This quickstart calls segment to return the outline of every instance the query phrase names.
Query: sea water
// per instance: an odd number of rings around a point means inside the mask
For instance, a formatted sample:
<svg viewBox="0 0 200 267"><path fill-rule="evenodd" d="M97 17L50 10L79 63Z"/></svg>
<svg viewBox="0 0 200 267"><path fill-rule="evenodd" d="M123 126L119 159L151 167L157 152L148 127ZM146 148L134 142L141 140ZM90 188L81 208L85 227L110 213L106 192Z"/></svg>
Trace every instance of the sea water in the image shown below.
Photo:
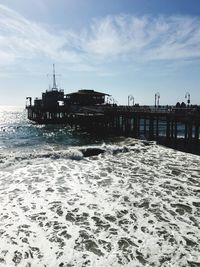
<svg viewBox="0 0 200 267"><path fill-rule="evenodd" d="M74 132L65 125L35 125L27 120L25 109L17 107L0 107L0 266L49 266L53 267L62 266L93 266L99 267L122 266L200 266L200 156L180 152L157 145L153 142L128 138L111 138L95 137L86 133Z"/></svg>

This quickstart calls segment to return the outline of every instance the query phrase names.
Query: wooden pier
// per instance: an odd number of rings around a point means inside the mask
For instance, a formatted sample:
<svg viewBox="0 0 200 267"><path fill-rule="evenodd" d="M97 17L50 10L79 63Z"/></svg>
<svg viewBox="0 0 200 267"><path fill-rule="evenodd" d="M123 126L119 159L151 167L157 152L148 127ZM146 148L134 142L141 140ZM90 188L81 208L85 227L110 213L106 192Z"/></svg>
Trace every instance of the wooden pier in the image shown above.
<svg viewBox="0 0 200 267"><path fill-rule="evenodd" d="M68 124L73 128L95 133L96 134L107 134L122 135L137 138L144 138L148 140L154 140L162 143L166 145L176 147L180 146L185 146L189 152L193 152L193 150L198 150L199 145L200 117L200 113L197 109L191 108L180 109L164 107L160 108L154 108L145 106L143 107L125 106L103 105L105 106L91 107L88 109L87 107L83 107L77 111L73 112L69 111L64 107L60 107L56 109L47 111L33 106L28 107L28 118L41 124L56 123Z"/></svg>
<svg viewBox="0 0 200 267"><path fill-rule="evenodd" d="M55 68L53 64L53 84L52 89L48 90L42 94L42 98L36 98L32 104L32 97L27 97L27 103L26 108L28 112L28 119L41 124L66 124L77 130L82 130L92 132L97 135L102 134L107 134L120 135L157 141L169 146L177 148L184 147L187 151L200 154L199 136L200 126L200 106L192 107L188 100L188 106L184 103L177 103L176 107L162 106L153 107L149 106L119 106L107 103L105 97L109 98L110 95L90 89L82 89L72 93L64 94L64 90L58 89L56 84L55 73Z"/></svg>

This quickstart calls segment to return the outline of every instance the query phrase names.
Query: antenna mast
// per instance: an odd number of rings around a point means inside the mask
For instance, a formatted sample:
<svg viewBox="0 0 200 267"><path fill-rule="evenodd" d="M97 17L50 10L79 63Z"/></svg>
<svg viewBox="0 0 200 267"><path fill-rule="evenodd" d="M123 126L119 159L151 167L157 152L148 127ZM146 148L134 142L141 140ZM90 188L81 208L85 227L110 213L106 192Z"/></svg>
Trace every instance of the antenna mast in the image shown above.
<svg viewBox="0 0 200 267"><path fill-rule="evenodd" d="M55 68L55 64L53 64L53 85L52 89L57 89L56 81Z"/></svg>

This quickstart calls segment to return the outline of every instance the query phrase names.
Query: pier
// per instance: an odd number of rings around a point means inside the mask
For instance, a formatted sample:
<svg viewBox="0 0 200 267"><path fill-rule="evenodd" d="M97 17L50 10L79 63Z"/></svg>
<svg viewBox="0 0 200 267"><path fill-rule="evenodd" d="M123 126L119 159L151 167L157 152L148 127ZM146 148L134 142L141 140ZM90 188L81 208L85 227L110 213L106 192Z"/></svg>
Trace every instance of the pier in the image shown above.
<svg viewBox="0 0 200 267"><path fill-rule="evenodd" d="M186 96L188 98L187 105L184 103L177 103L176 106L159 106L160 93L155 93L155 106L140 106L134 103L134 98L130 95L128 98L128 106L119 106L105 101L112 96L105 93L95 91L91 89L82 89L76 92L64 94L64 90L58 90L56 83L54 65L53 68L53 87L42 94L42 99L36 98L32 104L32 97L27 97L27 102L26 107L28 114L28 119L40 124L63 124L68 125L76 130L81 130L91 132L97 135L102 134L106 134L121 135L140 139L153 140L168 146L194 153L200 154L200 142L199 138L200 126L200 106L190 106L190 95L188 92ZM133 100L133 106L129 105L131 100Z"/></svg>
<svg viewBox="0 0 200 267"><path fill-rule="evenodd" d="M94 133L95 134L108 134L121 135L129 137L140 138L158 141L165 145L177 148L180 146L185 146L186 150L190 152L197 151L199 146L200 118L200 112L195 108L169 108L167 105L160 108L156 108L145 106L136 107L134 106L99 105L100 106L81 107L70 110L64 106L49 109L39 108L36 106L27 106L28 112L28 119L41 124L66 124L77 130L82 130Z"/></svg>

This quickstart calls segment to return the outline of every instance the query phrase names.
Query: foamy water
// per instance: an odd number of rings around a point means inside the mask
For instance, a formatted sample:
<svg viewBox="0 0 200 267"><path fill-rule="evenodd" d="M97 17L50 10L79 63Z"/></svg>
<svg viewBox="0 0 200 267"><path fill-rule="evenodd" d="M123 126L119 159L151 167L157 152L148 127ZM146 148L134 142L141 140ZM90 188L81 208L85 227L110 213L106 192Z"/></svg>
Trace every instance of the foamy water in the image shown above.
<svg viewBox="0 0 200 267"><path fill-rule="evenodd" d="M4 141L4 146L0 150L0 266L93 266L131 266L200 266L200 261L200 165L200 157L176 151L159 146L152 142L140 141L132 139L125 139L116 143L108 143L71 146L45 142L41 136L41 145L36 144L16 146L15 142L7 149L8 144ZM98 152L96 156L86 156L87 151Z"/></svg>

